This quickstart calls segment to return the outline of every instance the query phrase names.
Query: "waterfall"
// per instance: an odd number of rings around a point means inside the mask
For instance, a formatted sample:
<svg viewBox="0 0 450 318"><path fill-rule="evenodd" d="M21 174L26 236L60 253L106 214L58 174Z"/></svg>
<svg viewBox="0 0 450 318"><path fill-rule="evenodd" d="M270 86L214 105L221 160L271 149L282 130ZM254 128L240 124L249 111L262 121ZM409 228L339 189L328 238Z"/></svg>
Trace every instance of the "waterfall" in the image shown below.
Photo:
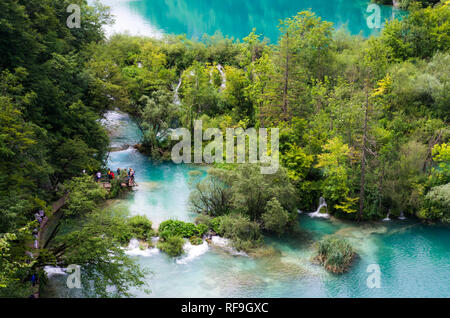
<svg viewBox="0 0 450 318"><path fill-rule="evenodd" d="M403 220L407 219L406 218L404 215L404 212L402 211L398 219Z"/></svg>
<svg viewBox="0 0 450 318"><path fill-rule="evenodd" d="M248 256L245 252L236 250L236 249L232 247L232 243L229 239L225 238L216 235L211 237L211 244L224 250L228 252L233 255L240 256Z"/></svg>
<svg viewBox="0 0 450 318"><path fill-rule="evenodd" d="M390 213L390 209L387 214L386 218L383 219L383 221L390 221L391 220L390 217L389 218L391 211Z"/></svg>
<svg viewBox="0 0 450 318"><path fill-rule="evenodd" d="M327 213L322 213L320 212L323 207L325 207L327 210L327 204L324 198L322 197L320 197L319 201L319 205L316 211L308 214L311 217L315 217L328 218L331 216Z"/></svg>
<svg viewBox="0 0 450 318"><path fill-rule="evenodd" d="M45 273L46 273L48 278L50 278L56 275L64 275L66 274L66 270L65 268L50 266L45 266L44 269Z"/></svg>
<svg viewBox="0 0 450 318"><path fill-rule="evenodd" d="M216 68L219 72L222 80L221 85L219 90L222 91L226 88L226 74L225 74L223 66L217 63ZM212 68L210 71L210 84L213 84L213 77Z"/></svg>
<svg viewBox="0 0 450 318"><path fill-rule="evenodd" d="M143 249L140 246L140 242L136 239L131 239L127 248L125 248L125 254L132 256L139 256L148 257L159 253L159 249L158 249L154 247Z"/></svg>
<svg viewBox="0 0 450 318"><path fill-rule="evenodd" d="M203 243L199 245L193 245L188 241L184 244L183 248L185 255L180 258L179 257L176 261L177 264L186 264L196 258L202 255L208 251L209 250L209 246L207 241L203 241Z"/></svg>
<svg viewBox="0 0 450 318"><path fill-rule="evenodd" d="M182 83L182 77L180 76L178 84L175 89L174 92L174 104L179 105L180 103L180 101L178 93L180 87Z"/></svg>
<svg viewBox="0 0 450 318"><path fill-rule="evenodd" d="M220 86L220 91L222 91L226 88L226 84L227 78L226 80L226 75L222 66L223 65L218 64L216 67L218 70L221 76L222 80L221 87Z"/></svg>

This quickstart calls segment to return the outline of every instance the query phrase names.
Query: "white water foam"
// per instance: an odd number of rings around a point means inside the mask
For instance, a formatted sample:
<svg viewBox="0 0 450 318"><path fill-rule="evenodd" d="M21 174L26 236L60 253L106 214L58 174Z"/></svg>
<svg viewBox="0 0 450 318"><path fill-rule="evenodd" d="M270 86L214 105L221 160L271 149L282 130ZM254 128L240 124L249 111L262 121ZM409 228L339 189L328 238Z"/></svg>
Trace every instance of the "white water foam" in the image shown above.
<svg viewBox="0 0 450 318"><path fill-rule="evenodd" d="M155 248L141 249L139 245L139 241L136 239L131 239L129 244L125 252L127 255L134 256L139 256L148 257L160 253L159 249Z"/></svg>
<svg viewBox="0 0 450 318"><path fill-rule="evenodd" d="M186 255L176 260L177 265L178 264L186 264L196 258L202 255L208 251L209 250L209 246L207 242L203 240L203 243L199 245L195 245L191 244L188 240L183 247L184 251Z"/></svg>
<svg viewBox="0 0 450 318"><path fill-rule="evenodd" d="M331 216L327 213L321 213L317 211L316 212L308 213L309 216L315 218L327 218L327 219Z"/></svg>
<svg viewBox="0 0 450 318"><path fill-rule="evenodd" d="M66 269L65 268L49 266L45 266L44 269L44 270L46 273L48 278L50 278L56 275L65 275L66 273Z"/></svg>
<svg viewBox="0 0 450 318"><path fill-rule="evenodd" d="M221 76L222 80L221 86L220 89L222 91L226 88L226 84L227 80L226 75L224 71L224 67L223 69L222 65L218 64L217 67L218 70Z"/></svg>
<svg viewBox="0 0 450 318"><path fill-rule="evenodd" d="M242 256L248 256L245 252L241 251L238 251L231 246L231 243L229 239L218 236L212 236L211 239L211 241L213 245L221 248L230 253L230 254Z"/></svg>
<svg viewBox="0 0 450 318"><path fill-rule="evenodd" d="M181 87L182 82L182 78L180 75L179 81L176 87L175 86L174 95L174 104L178 105L182 104L181 103L178 92L180 87Z"/></svg>

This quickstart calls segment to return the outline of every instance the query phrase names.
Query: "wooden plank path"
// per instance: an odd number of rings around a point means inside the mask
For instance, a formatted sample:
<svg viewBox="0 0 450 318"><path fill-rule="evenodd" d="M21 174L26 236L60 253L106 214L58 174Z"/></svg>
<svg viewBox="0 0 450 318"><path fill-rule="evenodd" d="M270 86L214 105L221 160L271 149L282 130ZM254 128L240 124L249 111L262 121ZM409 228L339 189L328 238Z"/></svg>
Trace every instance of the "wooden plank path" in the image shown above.
<svg viewBox="0 0 450 318"><path fill-rule="evenodd" d="M36 241L37 239L37 248L34 243L30 244L32 256L35 260L39 255L40 249L45 248L53 236L59 226L59 222L63 214L61 209L65 204L68 194L66 194L58 200L52 203L52 213L49 217L47 216L44 217L39 226ZM40 286L39 282L40 278L38 277L37 282L33 287L33 291L32 296L35 298L39 298L39 290Z"/></svg>
<svg viewBox="0 0 450 318"><path fill-rule="evenodd" d="M59 224L59 220L60 220L63 214L61 208L64 206L68 196L68 194L66 194L58 200L52 203L52 215L49 217L45 217L43 221L41 222L40 229L38 233L38 242L40 248L46 248L50 240L57 228Z"/></svg>
<svg viewBox="0 0 450 318"><path fill-rule="evenodd" d="M40 249L46 248L51 240L55 235L58 229L60 224L60 220L63 216L64 213L62 209L61 209L65 204L69 194L68 193L56 201L51 204L52 208L52 212L50 216L45 216L41 222L38 229L37 238L37 249L34 243L30 244L31 252L34 259L38 258ZM125 182L121 182L121 187L134 188L132 187L139 186L130 178L126 178ZM33 287L33 292L32 296L35 298L39 298L39 277L37 283ZM100 183L103 188L109 191L111 190L111 182L100 182Z"/></svg>

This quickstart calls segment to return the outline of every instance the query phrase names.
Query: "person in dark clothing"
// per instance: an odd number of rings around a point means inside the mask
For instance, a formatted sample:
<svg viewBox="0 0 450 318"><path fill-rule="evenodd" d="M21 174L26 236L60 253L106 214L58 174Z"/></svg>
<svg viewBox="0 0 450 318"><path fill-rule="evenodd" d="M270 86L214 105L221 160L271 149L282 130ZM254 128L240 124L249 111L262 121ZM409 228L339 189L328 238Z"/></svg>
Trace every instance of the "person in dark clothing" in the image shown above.
<svg viewBox="0 0 450 318"><path fill-rule="evenodd" d="M35 286L37 282L37 278L35 274L33 274L31 278L32 286Z"/></svg>

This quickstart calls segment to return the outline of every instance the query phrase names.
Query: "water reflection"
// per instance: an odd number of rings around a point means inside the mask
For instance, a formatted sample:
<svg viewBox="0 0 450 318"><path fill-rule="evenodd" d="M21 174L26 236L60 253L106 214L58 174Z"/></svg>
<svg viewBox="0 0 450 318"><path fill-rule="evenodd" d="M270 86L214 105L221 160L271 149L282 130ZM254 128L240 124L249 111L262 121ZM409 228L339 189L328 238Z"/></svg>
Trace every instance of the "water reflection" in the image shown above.
<svg viewBox="0 0 450 318"><path fill-rule="evenodd" d="M106 4L111 6L113 14L116 15L116 25L112 30L120 32L127 30L134 34L142 34L152 36L159 36L163 33L187 34L188 38L200 38L205 33L211 35L220 30L222 34L242 39L254 28L260 33L275 42L278 36L277 26L280 20L294 15L300 11L310 9L325 20L333 22L336 29L345 25L353 35L361 32L366 36L378 33L379 29L370 29L367 24L367 19L373 12L366 10L371 1L363 0L313 0L263 0L253 1L229 0L102 0ZM381 6L381 22L396 16L401 17L402 11L389 6Z"/></svg>

